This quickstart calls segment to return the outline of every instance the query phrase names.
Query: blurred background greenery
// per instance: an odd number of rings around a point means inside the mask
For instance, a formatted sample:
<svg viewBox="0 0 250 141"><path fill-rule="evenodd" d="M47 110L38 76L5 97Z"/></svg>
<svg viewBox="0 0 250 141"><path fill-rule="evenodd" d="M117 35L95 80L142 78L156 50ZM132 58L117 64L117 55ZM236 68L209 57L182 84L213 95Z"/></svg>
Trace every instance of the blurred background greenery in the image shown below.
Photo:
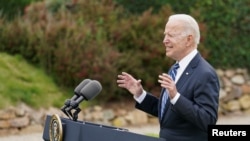
<svg viewBox="0 0 250 141"><path fill-rule="evenodd" d="M99 80L103 88L101 93L95 99L96 102L103 103L118 101L131 98L126 91L117 87L116 82L117 74L126 71L141 79L146 89L157 95L160 90L157 80L159 73L166 72L173 61L165 57L165 50L162 42L164 29L168 16L175 13L184 13L192 15L199 23L201 34L201 42L198 49L207 60L216 68L224 69L243 68L250 69L250 44L249 40L250 26L250 0L202 0L191 0L187 1L179 0L70 0L0 0L0 81L2 85L0 88L0 108L10 104L16 104L20 102L24 102L34 107L49 106L53 105L58 107L62 106L65 99L73 96L73 89L84 79L88 78Z"/></svg>

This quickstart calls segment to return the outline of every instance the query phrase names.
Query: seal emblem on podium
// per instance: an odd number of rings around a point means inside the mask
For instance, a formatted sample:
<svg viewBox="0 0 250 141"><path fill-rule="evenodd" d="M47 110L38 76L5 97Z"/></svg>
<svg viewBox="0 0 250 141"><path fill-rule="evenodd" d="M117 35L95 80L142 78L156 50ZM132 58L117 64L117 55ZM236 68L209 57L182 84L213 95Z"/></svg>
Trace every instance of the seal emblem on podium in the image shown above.
<svg viewBox="0 0 250 141"><path fill-rule="evenodd" d="M50 126L49 131L50 141L62 141L63 135L62 123L60 118L57 114L53 114L55 115L52 115L50 122Z"/></svg>

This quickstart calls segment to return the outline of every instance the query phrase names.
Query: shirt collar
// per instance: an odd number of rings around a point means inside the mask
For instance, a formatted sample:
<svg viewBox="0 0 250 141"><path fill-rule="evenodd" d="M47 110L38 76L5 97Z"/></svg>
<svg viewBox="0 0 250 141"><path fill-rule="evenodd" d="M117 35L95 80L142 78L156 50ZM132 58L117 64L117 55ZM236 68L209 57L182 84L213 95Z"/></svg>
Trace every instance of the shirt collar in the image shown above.
<svg viewBox="0 0 250 141"><path fill-rule="evenodd" d="M197 49L195 49L191 52L181 60L178 62L175 63L179 63L180 68L183 70L185 69L187 65L188 65L198 52Z"/></svg>

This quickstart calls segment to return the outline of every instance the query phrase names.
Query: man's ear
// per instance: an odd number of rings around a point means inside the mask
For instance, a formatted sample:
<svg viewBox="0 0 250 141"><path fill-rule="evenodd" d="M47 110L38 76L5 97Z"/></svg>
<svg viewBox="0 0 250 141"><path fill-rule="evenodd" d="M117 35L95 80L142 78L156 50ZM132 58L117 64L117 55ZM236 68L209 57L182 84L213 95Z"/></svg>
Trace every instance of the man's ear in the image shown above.
<svg viewBox="0 0 250 141"><path fill-rule="evenodd" d="M189 47L193 46L194 44L194 39L193 35L188 35L186 39L186 46Z"/></svg>

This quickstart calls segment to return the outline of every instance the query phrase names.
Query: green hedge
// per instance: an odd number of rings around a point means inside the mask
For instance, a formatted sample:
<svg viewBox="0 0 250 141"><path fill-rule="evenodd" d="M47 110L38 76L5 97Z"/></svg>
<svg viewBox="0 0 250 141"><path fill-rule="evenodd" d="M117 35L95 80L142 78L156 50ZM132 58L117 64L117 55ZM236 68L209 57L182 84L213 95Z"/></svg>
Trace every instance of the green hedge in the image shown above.
<svg viewBox="0 0 250 141"><path fill-rule="evenodd" d="M249 40L250 32L250 24L249 26L250 20L249 16L250 14L250 1L246 0L242 0L234 1L236 0L216 1L207 1L201 2L196 6L200 8L200 20L207 24L207 35L205 41L205 46L209 48L210 52L209 61L217 67L224 68L236 68L238 67L250 69L250 55L249 57L250 49L250 44Z"/></svg>
<svg viewBox="0 0 250 141"><path fill-rule="evenodd" d="M9 20L10 20L24 14L25 10L25 7L31 3L33 2L40 1L42 0L0 0L0 9L1 13L0 17L1 16Z"/></svg>

